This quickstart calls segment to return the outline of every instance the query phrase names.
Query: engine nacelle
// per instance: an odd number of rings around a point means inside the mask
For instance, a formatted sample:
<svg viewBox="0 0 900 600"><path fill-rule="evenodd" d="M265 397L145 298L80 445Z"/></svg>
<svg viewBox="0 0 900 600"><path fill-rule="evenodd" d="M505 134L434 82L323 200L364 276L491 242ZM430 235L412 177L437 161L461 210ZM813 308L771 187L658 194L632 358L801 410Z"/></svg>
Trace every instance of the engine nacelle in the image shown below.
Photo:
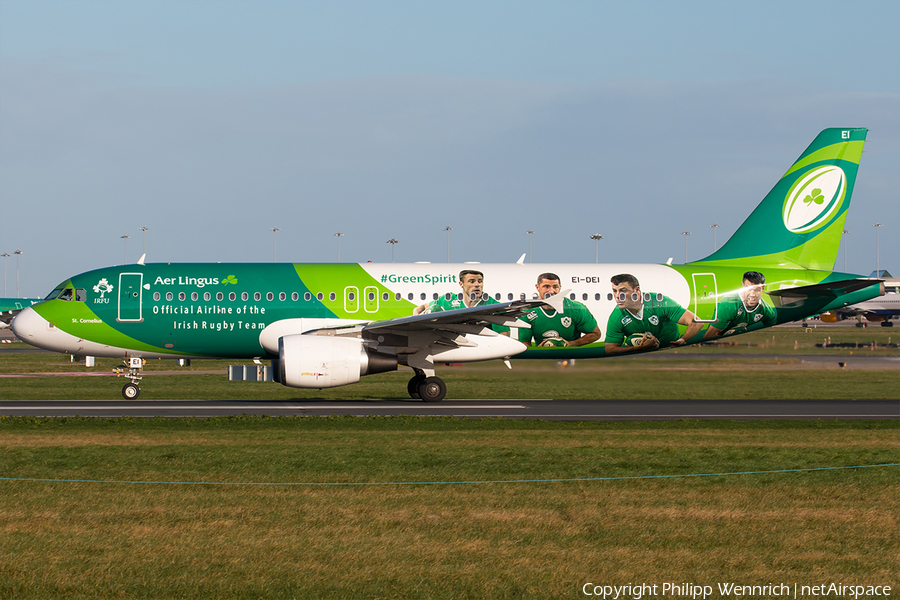
<svg viewBox="0 0 900 600"><path fill-rule="evenodd" d="M396 357L368 351L360 339L329 336L322 336L295 334L279 338L279 382L289 387L320 389L356 383L364 375L396 370L398 362Z"/></svg>

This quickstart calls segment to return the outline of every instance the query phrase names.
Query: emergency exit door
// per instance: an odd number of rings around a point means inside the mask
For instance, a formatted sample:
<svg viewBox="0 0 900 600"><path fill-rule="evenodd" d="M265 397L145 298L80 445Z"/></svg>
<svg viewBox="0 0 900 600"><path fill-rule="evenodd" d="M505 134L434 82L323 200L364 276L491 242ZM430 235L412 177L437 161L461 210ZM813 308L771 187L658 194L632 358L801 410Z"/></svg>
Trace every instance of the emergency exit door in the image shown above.
<svg viewBox="0 0 900 600"><path fill-rule="evenodd" d="M118 302L118 316L117 320L121 322L138 322L142 321L142 273L121 273L119 277Z"/></svg>
<svg viewBox="0 0 900 600"><path fill-rule="evenodd" d="M693 297L692 310L698 322L714 322L717 317L717 299L718 295L717 291L715 273L696 273L692 274L693 282Z"/></svg>

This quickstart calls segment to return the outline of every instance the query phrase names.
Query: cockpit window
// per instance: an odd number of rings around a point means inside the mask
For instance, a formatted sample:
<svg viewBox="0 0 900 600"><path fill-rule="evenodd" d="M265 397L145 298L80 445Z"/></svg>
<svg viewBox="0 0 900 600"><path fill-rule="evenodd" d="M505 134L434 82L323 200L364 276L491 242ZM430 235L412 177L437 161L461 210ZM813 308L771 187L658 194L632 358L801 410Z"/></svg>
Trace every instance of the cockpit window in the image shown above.
<svg viewBox="0 0 900 600"><path fill-rule="evenodd" d="M52 300L57 298L63 290L65 288L57 288L52 291L46 296L45 300Z"/></svg>
<svg viewBox="0 0 900 600"><path fill-rule="evenodd" d="M70 288L66 288L60 293L57 299L67 301L72 301L74 289Z"/></svg>
<svg viewBox="0 0 900 600"><path fill-rule="evenodd" d="M80 302L86 302L87 299L86 290L82 288L76 288L75 291L75 301Z"/></svg>

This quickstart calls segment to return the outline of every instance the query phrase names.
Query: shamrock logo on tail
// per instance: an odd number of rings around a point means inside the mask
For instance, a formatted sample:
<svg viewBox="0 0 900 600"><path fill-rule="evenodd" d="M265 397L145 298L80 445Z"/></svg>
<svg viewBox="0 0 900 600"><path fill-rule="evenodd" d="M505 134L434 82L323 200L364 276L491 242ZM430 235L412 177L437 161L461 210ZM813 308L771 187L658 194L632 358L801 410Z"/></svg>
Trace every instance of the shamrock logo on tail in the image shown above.
<svg viewBox="0 0 900 600"><path fill-rule="evenodd" d="M233 275L229 275L228 277L223 280L223 285L234 284L235 286L238 282L237 278Z"/></svg>
<svg viewBox="0 0 900 600"><path fill-rule="evenodd" d="M819 188L816 188L802 200L806 205L810 205L814 202L820 205L824 202L824 195L821 194L822 190Z"/></svg>

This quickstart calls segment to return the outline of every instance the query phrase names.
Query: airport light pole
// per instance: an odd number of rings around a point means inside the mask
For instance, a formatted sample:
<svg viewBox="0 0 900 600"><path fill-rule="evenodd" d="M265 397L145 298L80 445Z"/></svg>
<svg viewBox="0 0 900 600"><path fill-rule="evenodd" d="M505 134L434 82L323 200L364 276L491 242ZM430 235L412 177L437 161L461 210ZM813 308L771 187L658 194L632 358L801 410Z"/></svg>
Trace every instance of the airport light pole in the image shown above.
<svg viewBox="0 0 900 600"><path fill-rule="evenodd" d="M338 232L333 235L338 238L338 244L337 261L340 262L340 245L341 239L339 239L345 235L341 232Z"/></svg>
<svg viewBox="0 0 900 600"><path fill-rule="evenodd" d="M20 249L14 250L14 255L16 255L16 288L17 292L15 296L20 297L19 286L19 257L24 253Z"/></svg>
<svg viewBox="0 0 900 600"><path fill-rule="evenodd" d="M533 263L532 256L532 237L535 232L533 230L529 230L525 233L529 236L529 255L528 253L529 259L529 263Z"/></svg>
<svg viewBox="0 0 900 600"><path fill-rule="evenodd" d="M385 242L391 244L392 248L392 263L394 263L394 253L395 245L400 241L394 238L392 238Z"/></svg>
<svg viewBox="0 0 900 600"><path fill-rule="evenodd" d="M441 230L447 232L447 262L450 263L450 234L449 232L453 229L449 226L447 226Z"/></svg>
<svg viewBox="0 0 900 600"><path fill-rule="evenodd" d="M714 252L717 251L717 230L720 226L716 223L714 223L709 227L713 229L714 235Z"/></svg>
<svg viewBox="0 0 900 600"><path fill-rule="evenodd" d="M146 231L149 229L146 227L140 227L139 230L142 231L142 254L146 255L146 244L145 246L146 238Z"/></svg>
<svg viewBox="0 0 900 600"><path fill-rule="evenodd" d="M7 259L11 254L4 252L2 256L4 260L4 297L7 297Z"/></svg>
<svg viewBox="0 0 900 600"><path fill-rule="evenodd" d="M844 251L844 271L846 274L847 270L847 244L845 239L843 239ZM844 229L842 232L842 239L846 234L850 234L848 230Z"/></svg>
<svg viewBox="0 0 900 600"><path fill-rule="evenodd" d="M273 262L277 262L277 232L281 230L278 227L269 229L273 232Z"/></svg>
<svg viewBox="0 0 900 600"><path fill-rule="evenodd" d="M131 239L129 235L126 234L119 237L124 240L124 259L123 264L127 264L127 239Z"/></svg>
<svg viewBox="0 0 900 600"><path fill-rule="evenodd" d="M603 235L596 233L592 235L589 238L595 241L595 264L599 262L599 241L603 239Z"/></svg>
<svg viewBox="0 0 900 600"><path fill-rule="evenodd" d="M681 232L683 233L681 234L685 236L685 258L684 262L686 265L687 261L688 243L688 238L691 234L691 232L687 231Z"/></svg>
<svg viewBox="0 0 900 600"><path fill-rule="evenodd" d="M879 229L883 226L880 222L876 222L873 226L876 231L876 277L880 277L880 252L879 233Z"/></svg>

